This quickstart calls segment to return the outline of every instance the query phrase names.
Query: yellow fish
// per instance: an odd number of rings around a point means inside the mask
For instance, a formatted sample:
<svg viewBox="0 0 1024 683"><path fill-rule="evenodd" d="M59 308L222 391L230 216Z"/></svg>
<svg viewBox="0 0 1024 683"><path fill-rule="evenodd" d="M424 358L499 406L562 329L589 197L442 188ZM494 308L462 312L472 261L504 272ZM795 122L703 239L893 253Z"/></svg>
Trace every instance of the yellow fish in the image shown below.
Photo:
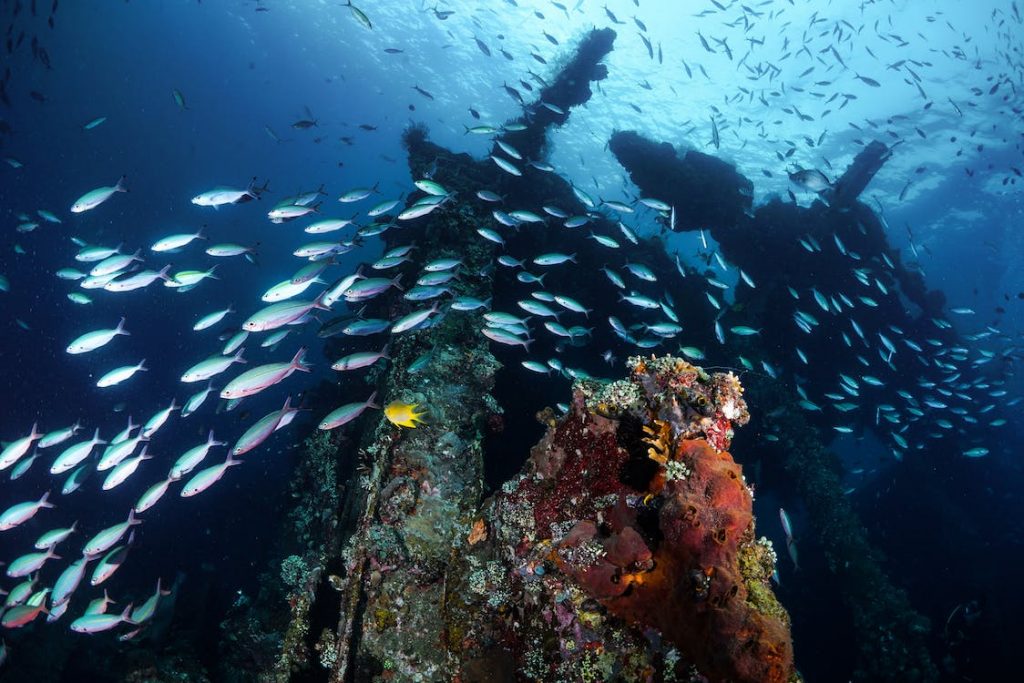
<svg viewBox="0 0 1024 683"><path fill-rule="evenodd" d="M416 428L418 422L425 422L422 418L428 411L417 412L418 404L411 404L398 401L393 401L383 408L385 416L391 423L401 427Z"/></svg>

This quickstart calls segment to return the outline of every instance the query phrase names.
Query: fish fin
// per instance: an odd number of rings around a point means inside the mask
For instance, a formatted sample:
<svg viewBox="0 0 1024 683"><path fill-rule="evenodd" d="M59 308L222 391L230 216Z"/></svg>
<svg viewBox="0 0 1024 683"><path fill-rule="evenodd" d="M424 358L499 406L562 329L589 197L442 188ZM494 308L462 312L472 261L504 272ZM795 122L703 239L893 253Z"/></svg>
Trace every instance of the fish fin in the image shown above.
<svg viewBox="0 0 1024 683"><path fill-rule="evenodd" d="M378 392L375 390L367 400L366 405L368 408L381 409L382 407L375 402L376 397L377 399Z"/></svg>
<svg viewBox="0 0 1024 683"><path fill-rule="evenodd" d="M133 608L133 603L129 603L126 607L122 612L120 616L121 621L125 623L132 624L136 624L129 618Z"/></svg>
<svg viewBox="0 0 1024 683"><path fill-rule="evenodd" d="M131 333L125 330L124 326L126 319L125 317L122 317L119 322L118 326L115 329L115 335L126 335L130 336Z"/></svg>
<svg viewBox="0 0 1024 683"><path fill-rule="evenodd" d="M122 175L117 182L114 188L115 191L120 192L130 192L126 185L127 177L126 175Z"/></svg>

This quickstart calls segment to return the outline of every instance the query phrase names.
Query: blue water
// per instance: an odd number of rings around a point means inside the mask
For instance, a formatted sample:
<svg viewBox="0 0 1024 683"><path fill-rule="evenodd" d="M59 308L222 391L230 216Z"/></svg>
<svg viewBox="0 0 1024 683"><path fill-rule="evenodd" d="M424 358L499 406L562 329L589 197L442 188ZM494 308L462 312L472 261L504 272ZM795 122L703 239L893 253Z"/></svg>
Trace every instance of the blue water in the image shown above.
<svg viewBox="0 0 1024 683"><path fill-rule="evenodd" d="M325 187L324 215L347 218L382 199L406 196L413 190L399 135L413 121L428 126L432 142L483 158L489 138L465 134L462 127L510 120L520 110L500 86L552 75L575 41L591 28L613 25L601 2L510 1L437 3L455 13L442 21L424 2L363 2L374 29L367 30L338 2L65 2L46 26L49 7L0 1L0 15L26 42L4 58L9 105L1 107L0 157L17 159L23 168L0 162L0 272L11 284L0 296L0 440L14 441L37 421L44 432L82 420L84 439L98 426L106 438L204 386L178 383L182 370L223 347L217 335L258 308L260 294L298 268L291 250L312 239L292 223L270 224L265 211L284 197ZM933 461L900 462L878 433L838 438L833 444L857 509L873 542L889 555L884 568L933 622L936 660L950 656L949 681L966 671L999 672L1020 635L1014 616L1024 605L1014 571L1022 553L1019 397L1024 393L1019 367L1024 301L1021 98L1021 23L1011 2L868 3L856 8L816 2L721 3L729 20L744 14L753 28L729 27L715 4L614 0L607 5L624 24L595 97L550 136L550 160L559 173L594 196L631 202L639 194L604 144L613 130L634 129L655 139L721 156L754 181L756 201L787 195L789 164L842 171L860 149L857 140L905 140L862 198L886 217L889 241L953 307L971 308L974 314L948 315L975 359L980 348L998 358L982 370L1003 392L961 442L991 449L987 457L968 460L930 445ZM253 595L268 562L298 444L323 415L303 415L208 492L184 501L172 490L147 516L128 563L110 583L111 591L144 599L157 577L202 576L212 603L223 608L241 591ZM101 493L101 473L71 497L58 495L63 478L48 475L49 452L20 481L0 483L0 510L51 489L57 508L0 537L0 559L8 562L28 550L41 531L76 521L94 531L117 522L165 467L145 462L127 485ZM167 460L204 440L209 429L230 443L254 420L333 375L314 324L296 330L273 352L247 342L249 365L288 359L305 344L313 368L225 413L215 396L185 422L174 416L150 449ZM72 239L142 251L148 268L205 269L218 261L217 277L184 294L156 284L131 294L86 291L94 302L80 307L65 297L78 288L53 273L75 265ZM780 595L794 615L798 664L828 620L812 591L828 589L827 571L808 534L801 551L807 576L785 575ZM214 242L258 243L258 263L205 256L206 242L165 258L146 251L157 238L202 227ZM568 398L568 381L536 377L515 366L525 355L498 353L514 366L498 379L507 388L537 390L539 401L507 419L530 427L535 409ZM800 525L800 504L768 464L759 491L759 531L785 547L775 508L789 507ZM261 200L217 210L192 205L188 199L219 184L244 188L254 176L271 187ZM817 57L816 73L801 81L800 41L831 29L849 62L846 70ZM81 357L64 353L68 341L91 329L114 326L122 315L131 334ZM982 614L963 647L940 638L944 616L973 600ZM76 197L125 175L129 191L82 215L68 212ZM380 255L380 241L371 238L362 248L339 258L330 282ZM94 387L100 374L146 358L148 371L110 390ZM66 628L70 614L60 622L7 635L14 668L18 648L40 647L41 631ZM666 248L692 264L702 242L694 232L666 236ZM615 374L600 358L602 347L570 352L591 373ZM190 329L199 316L232 305L238 312L204 333ZM377 185L380 193L358 205L334 201L346 189ZM884 65L915 59L929 98L920 98L908 73ZM734 57L702 49L696 33L728 37ZM650 60L632 18L641 17L665 61ZM768 83L747 79L751 67L778 64L785 76ZM661 229L647 212L628 219L642 236ZM848 108L821 104L833 92L856 93ZM33 34L49 55L49 70L27 48ZM718 357L708 348L708 363L742 369L739 359ZM710 115L721 121L721 148L711 146ZM782 111L787 104L816 115L811 124ZM15 231L23 213L41 225L29 234ZM35 210L53 210L63 223L42 222ZM615 309L610 303L590 319L600 326ZM382 346L374 339L348 344L352 351ZM857 81L854 72L883 82L878 90ZM920 469L930 472L926 491L915 486ZM791 160L776 157L792 144L802 148ZM311 117L318 125L299 131L291 123ZM60 571L54 563L44 568L44 585ZM490 58L475 47L474 35L490 45ZM998 415L1009 422L998 429L984 426ZM82 126L101 115L108 119L90 131ZM772 97L766 109L751 92ZM613 348L620 359L636 350Z"/></svg>

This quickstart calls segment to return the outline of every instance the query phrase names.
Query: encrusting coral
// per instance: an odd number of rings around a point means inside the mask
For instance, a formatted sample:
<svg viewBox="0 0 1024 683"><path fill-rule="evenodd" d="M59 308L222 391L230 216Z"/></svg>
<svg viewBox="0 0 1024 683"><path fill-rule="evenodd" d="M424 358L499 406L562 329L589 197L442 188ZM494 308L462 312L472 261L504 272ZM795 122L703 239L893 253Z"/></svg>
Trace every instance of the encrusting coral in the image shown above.
<svg viewBox="0 0 1024 683"><path fill-rule="evenodd" d="M548 416L549 431L532 452L527 473L510 484L493 502L491 524L505 548L512 548L522 571L514 571L512 592L525 591L542 605L553 595L547 613L556 615L562 659L576 659L575 647L613 648L605 641L615 617L636 634L655 631L707 680L770 683L797 680L788 615L775 598L768 581L776 560L769 541L755 539L751 491L727 449L735 426L749 420L739 381L730 373L709 374L683 360L671 358L630 358L631 377L614 383L578 382L569 413L558 421ZM676 673L671 658L647 653L646 661L667 676ZM528 615L515 631L530 628ZM528 647L521 660L531 659Z"/></svg>

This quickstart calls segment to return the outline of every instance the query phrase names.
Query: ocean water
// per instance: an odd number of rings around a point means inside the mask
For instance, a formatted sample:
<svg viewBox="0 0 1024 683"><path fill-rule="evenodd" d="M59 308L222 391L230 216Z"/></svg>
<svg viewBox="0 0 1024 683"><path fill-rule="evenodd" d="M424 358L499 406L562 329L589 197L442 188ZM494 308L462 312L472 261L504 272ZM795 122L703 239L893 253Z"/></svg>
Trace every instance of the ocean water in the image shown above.
<svg viewBox="0 0 1024 683"><path fill-rule="evenodd" d="M209 489L187 500L173 488L145 517L123 567L105 584L120 608L151 596L157 578L175 589L151 633L120 644L128 625L88 636L68 629L101 590L81 585L62 619L3 630L0 680L99 680L115 657L158 660L180 650L209 666L224 636L219 626L239 596L255 596L281 554L281 525L291 503L287 484L307 438L333 407L365 399L373 389L328 369L340 353L381 350L389 336L320 338L318 324L360 308L341 301L266 350L255 334L245 343L248 362L214 378L215 388L256 364L287 361L304 345L311 368L232 407L214 393L193 417L173 415L148 446L155 457L114 490L100 490L105 472L93 473L78 492L61 495L66 476L47 472L59 451L98 428L104 439L206 386L179 382L183 370L214 353L262 303L259 296L305 264L291 252L318 237L301 231L316 218L337 217L368 225L367 209L381 201L419 198L402 141L403 130L420 123L439 147L485 160L501 127L524 111L507 87L532 104L590 29L610 27L618 34L590 100L548 131L544 162L595 203L591 210L627 228L708 281L716 301L682 299L679 273L659 271L654 285L626 270L631 247L626 232L609 233L608 263L635 289L678 316L681 332L614 334L608 317L663 323L602 292L609 280L595 265L526 266L538 275L548 270L590 313L562 313L572 324L595 328L568 345L534 319L531 348L491 344L502 368L494 394L505 410L506 436L487 439L488 489L513 476L543 432L534 413L570 399L570 372L539 374L521 365L555 358L591 376L619 377L626 356L700 348L702 365L732 369L756 386L775 383L791 398L787 406L824 432L844 490L887 576L929 622L925 639L940 680L1011 681L1024 599L1017 576L1024 551L1020 530L1021 338L1024 321L1022 22L1016 2L881 2L608 0L380 1L346 4L310 0L95 2L0 0L5 35L0 128L0 354L3 443L81 422L74 440L44 450L25 475L11 482L12 465L0 473L0 510L48 494L55 506L0 534L0 560L10 565L47 530L77 523L80 529L40 571L36 591L52 585L92 534L119 521L177 457L213 433L228 444L289 397L309 407ZM880 220L899 265L946 298L927 315L898 288L878 259L858 263L845 243L820 241L820 251L844 256L844 269L868 268L867 285L843 291L829 267L773 268L782 253L810 254L790 233L759 234L753 287L708 224L707 230L670 231L674 217L639 203L644 194L607 144L617 130L717 157L753 182L751 212L774 201L808 207L828 200L790 180L793 170L813 168L835 182L872 139L890 146L891 155L859 198ZM797 664L808 681L849 681L856 661L854 626L791 473L780 465L774 429L758 422L737 434L733 452L756 486L758 530L779 548L779 598L792 615ZM55 275L60 268L89 269L74 256L84 244L140 250L144 268L215 269L216 276L185 292L156 283L131 293L85 290ZM385 240L372 235L335 260L306 298L381 257ZM772 307L794 306L818 319L806 364L793 354L800 329L773 338ZM535 212L581 251L595 249L588 226L571 231L541 209L548 199L539 180L530 204L501 208ZM275 224L266 215L280 200L321 189L319 215ZM218 186L245 187L268 187L257 199L210 209L189 200ZM70 340L91 330L115 327L122 316L129 333L88 354L65 353ZM76 199L125 175L126 189L87 212L70 212ZM158 238L201 229L209 237L168 255L149 249ZM114 387L95 386L104 372L145 359L147 370ZM203 250L216 242L254 247L255 259L208 257ZM398 220L387 246L423 241L420 222ZM790 562L779 507L792 517L801 568ZM205 331L191 329L200 316L231 306L235 312ZM524 289L494 299L494 307L518 316ZM873 300L899 302L900 318L878 319ZM360 202L338 203L338 196L359 186L375 190ZM860 342L849 319L877 322ZM441 211L480 199L459 193ZM224 461L219 446L196 470ZM719 321L731 344L719 343L710 321ZM802 298L792 304L783 284L791 280ZM415 250L404 283L420 275ZM759 392L748 393L751 414L759 414ZM4 576L0 588L9 591L23 580ZM322 238L353 239L350 227ZM529 177L545 173L513 158ZM73 291L90 296L88 305L68 300ZM46 648L65 653L47 664Z"/></svg>

